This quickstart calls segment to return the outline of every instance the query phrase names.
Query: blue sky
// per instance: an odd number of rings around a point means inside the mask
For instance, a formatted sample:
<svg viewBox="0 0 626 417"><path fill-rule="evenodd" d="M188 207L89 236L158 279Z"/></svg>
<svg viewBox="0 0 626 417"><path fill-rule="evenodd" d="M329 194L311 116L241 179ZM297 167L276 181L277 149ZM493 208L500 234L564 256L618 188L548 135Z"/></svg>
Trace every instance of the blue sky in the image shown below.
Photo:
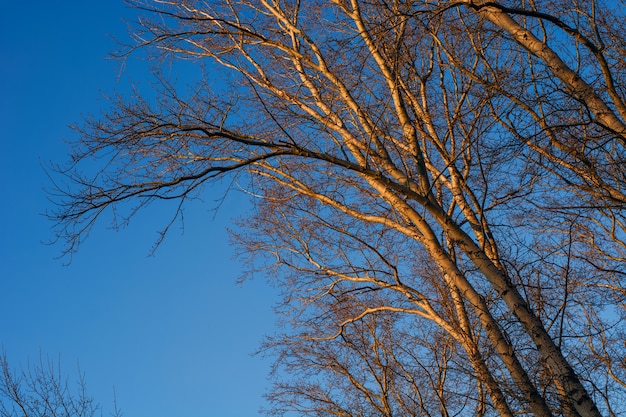
<svg viewBox="0 0 626 417"><path fill-rule="evenodd" d="M232 193L216 214L211 210L220 191L208 192L203 201L187 207L184 233L176 227L153 257L148 256L159 227L167 220L157 207L142 214L129 228L117 233L100 223L68 267L56 258L62 248L43 244L53 238L50 222L41 214L52 208L43 189L51 184L41 166L49 161L62 161L69 148L64 141L75 135L67 126L106 106L101 94L128 88L128 79L144 83L145 63L135 62L119 77L119 63L104 58L117 45L111 36L126 40L127 26L123 19L133 20L134 13L119 0L65 0L59 1L5 2L0 18L2 57L0 63L0 222L0 341L14 366L37 360L40 354L60 357L65 370L72 376L78 363L85 374L90 393L102 404L106 414L111 408L114 388L125 417L255 416L263 402L262 395L268 384L269 361L253 355L264 335L272 333L274 318L271 308L276 301L276 293L259 280L239 286L234 283L243 270L234 259L226 229L232 217L245 214L246 197Z"/></svg>

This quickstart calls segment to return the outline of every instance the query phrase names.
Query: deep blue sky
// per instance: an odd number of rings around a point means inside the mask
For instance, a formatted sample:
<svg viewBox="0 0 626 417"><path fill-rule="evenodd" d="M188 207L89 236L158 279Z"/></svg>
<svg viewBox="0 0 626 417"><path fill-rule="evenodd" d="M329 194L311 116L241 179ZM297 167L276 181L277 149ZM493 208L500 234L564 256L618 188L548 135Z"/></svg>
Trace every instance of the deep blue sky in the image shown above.
<svg viewBox="0 0 626 417"><path fill-rule="evenodd" d="M64 369L73 374L78 362L86 377L90 393L103 405L106 416L111 407L114 386L125 417L255 416L264 394L270 362L253 355L263 336L272 332L274 316L271 311L276 295L260 280L239 286L234 283L242 271L233 258L225 228L233 216L245 213L245 197L233 193L216 214L210 211L218 194L207 193L204 201L187 208L184 234L176 227L153 257L147 256L165 219L157 208L145 213L127 229L116 233L100 223L68 267L56 258L62 248L40 243L52 239L51 224L42 214L51 207L43 189L51 184L41 166L49 161L62 161L69 148L63 140L74 137L68 126L90 113L98 113L105 104L100 92L124 91L130 78L141 85L146 63L134 63L119 77L119 63L104 58L117 45L111 36L126 40L127 26L123 19L133 20L134 13L119 0L64 0L58 1L4 2L0 16L1 47L0 74L0 224L0 341L14 366L38 359L40 353L61 358Z"/></svg>

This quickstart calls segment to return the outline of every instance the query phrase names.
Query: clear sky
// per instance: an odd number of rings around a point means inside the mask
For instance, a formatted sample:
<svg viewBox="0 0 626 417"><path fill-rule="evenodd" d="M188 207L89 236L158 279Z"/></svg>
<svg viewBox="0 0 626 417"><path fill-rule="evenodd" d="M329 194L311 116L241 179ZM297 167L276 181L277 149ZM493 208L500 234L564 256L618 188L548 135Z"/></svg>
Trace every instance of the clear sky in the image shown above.
<svg viewBox="0 0 626 417"><path fill-rule="evenodd" d="M90 392L107 412L111 409L114 387L125 417L255 416L262 404L270 362L252 354L257 349L264 334L272 334L274 319L271 308L276 301L275 293L259 280L239 286L234 283L243 270L234 259L225 229L233 216L245 214L245 198L233 193L217 213L210 212L219 193L207 193L205 200L189 207L185 214L185 231L175 228L153 258L148 255L160 225L167 220L157 208L145 213L122 232L111 231L101 222L68 267L56 258L62 248L41 244L52 239L51 224L42 214L51 207L43 189L51 184L41 166L49 161L62 161L69 148L64 141L75 134L67 127L89 113L98 113L104 104L100 94L125 89L129 78L144 84L145 63L134 63L119 77L119 64L104 58L117 46L111 36L126 40L127 26L123 19L133 20L134 13L120 0L43 0L27 2L4 1L0 18L0 222L0 341L13 365L38 360L40 354L60 357L65 370L72 374L78 363L85 375Z"/></svg>

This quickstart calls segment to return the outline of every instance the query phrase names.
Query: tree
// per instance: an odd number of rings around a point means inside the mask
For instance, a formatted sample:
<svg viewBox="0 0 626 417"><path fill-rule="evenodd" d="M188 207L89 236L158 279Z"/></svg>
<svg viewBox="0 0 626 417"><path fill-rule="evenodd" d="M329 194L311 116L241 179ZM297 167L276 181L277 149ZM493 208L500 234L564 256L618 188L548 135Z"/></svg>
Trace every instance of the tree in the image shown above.
<svg viewBox="0 0 626 417"><path fill-rule="evenodd" d="M480 414L594 417L624 413L626 388L625 337L626 163L626 39L623 2L536 0L513 5L503 1L308 1L225 0L209 3L198 1L132 1L147 16L135 25L136 42L122 56L144 49L159 64L189 58L207 70L192 91L186 94L158 71L157 99L116 97L111 111L82 125L70 165L57 167L65 179L56 189L58 235L73 253L101 215L111 209L125 222L142 207L158 200L176 200L175 218L182 213L183 204L199 196L211 182L230 175L256 198L254 212L241 221L247 230L238 234L242 252L251 257L251 270L265 269L286 294L283 312L291 321L286 336L270 343L301 376L278 384L270 395L279 409L295 409L306 415L356 415L432 414L431 400L440 405L440 413L471 408ZM329 373L353 355L378 354L388 355L397 407L381 405L388 394L370 384L388 368L377 356L363 385L359 392L374 401L349 405L363 364L327 379L311 378L309 364L327 356ZM456 362L454 385L440 375L430 384L406 385L398 380ZM399 403L410 392L429 401L410 411ZM334 408L302 406L330 401L328 393L343 395ZM367 326L391 319L384 338ZM382 347L371 354L354 348L366 340ZM90 176L81 169L95 160L98 167ZM436 343L447 345L443 363ZM433 340L422 332L432 328Z"/></svg>
<svg viewBox="0 0 626 417"><path fill-rule="evenodd" d="M26 369L14 370L10 367L5 353L3 351L0 360L0 417L95 417L101 409L91 396L87 393L84 375L80 374L75 384L70 384L68 379L61 372L60 361L56 363L49 358L41 359L39 363ZM116 408L112 415L117 417L121 416L121 412Z"/></svg>

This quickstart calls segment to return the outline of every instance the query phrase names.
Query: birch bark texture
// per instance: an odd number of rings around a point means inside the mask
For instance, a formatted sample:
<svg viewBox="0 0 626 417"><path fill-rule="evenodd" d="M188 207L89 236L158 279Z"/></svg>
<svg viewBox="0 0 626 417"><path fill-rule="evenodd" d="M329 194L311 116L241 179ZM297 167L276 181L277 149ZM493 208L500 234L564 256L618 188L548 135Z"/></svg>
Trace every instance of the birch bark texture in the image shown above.
<svg viewBox="0 0 626 417"><path fill-rule="evenodd" d="M149 97L114 97L111 111L83 123L70 164L57 166L55 228L68 253L74 253L100 216L114 210L123 225L144 206L162 200L175 201L174 220L187 203L210 192L212 183L229 176L255 203L233 235L252 273L263 272L284 291L284 333L268 339L264 348L278 355L276 383L268 393L275 415L290 411L309 416L521 415L582 417L617 416L626 412L625 290L626 230L626 59L625 4L613 1L444 1L280 0L130 1L145 15L133 28L136 41L121 56L130 59L139 50L154 59L156 87ZM204 70L192 89L183 90L165 77L168 62L190 60ZM82 166L98 167L94 175L83 174Z"/></svg>

